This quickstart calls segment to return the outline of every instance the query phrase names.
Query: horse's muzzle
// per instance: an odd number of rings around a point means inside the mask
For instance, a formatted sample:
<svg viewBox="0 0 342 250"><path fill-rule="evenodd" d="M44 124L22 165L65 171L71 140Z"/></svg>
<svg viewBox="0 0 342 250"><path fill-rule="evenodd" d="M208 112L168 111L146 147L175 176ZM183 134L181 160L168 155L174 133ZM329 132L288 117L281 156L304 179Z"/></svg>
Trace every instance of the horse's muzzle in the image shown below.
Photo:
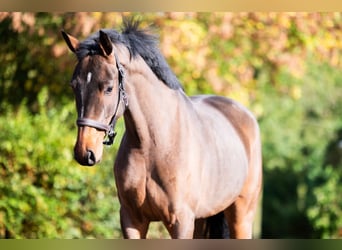
<svg viewBox="0 0 342 250"><path fill-rule="evenodd" d="M90 150L87 150L87 157L86 161L87 159L87 164L88 166L92 166L96 164L96 158L94 152Z"/></svg>
<svg viewBox="0 0 342 250"><path fill-rule="evenodd" d="M78 131L78 137L74 147L74 159L80 164L86 166L93 166L101 161L103 150L103 146L102 142L104 134L104 131L98 131L97 129L88 127L80 127Z"/></svg>
<svg viewBox="0 0 342 250"><path fill-rule="evenodd" d="M84 166L93 166L97 163L100 161L97 159L96 158L95 153L91 150L85 150L87 151L83 154L80 154L75 147L74 152L74 159L80 164Z"/></svg>

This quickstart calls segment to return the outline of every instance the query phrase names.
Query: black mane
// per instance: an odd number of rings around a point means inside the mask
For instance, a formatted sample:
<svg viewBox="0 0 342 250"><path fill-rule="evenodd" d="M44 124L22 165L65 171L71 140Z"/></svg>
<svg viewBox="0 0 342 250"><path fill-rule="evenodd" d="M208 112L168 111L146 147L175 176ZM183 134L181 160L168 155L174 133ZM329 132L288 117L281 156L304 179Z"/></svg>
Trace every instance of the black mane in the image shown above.
<svg viewBox="0 0 342 250"><path fill-rule="evenodd" d="M141 56L159 79L172 89L177 89L182 88L181 85L158 48L158 40L156 36L149 34L144 30L139 28L140 21L128 20L124 20L122 31L121 33L113 29L102 29L109 37L114 44L123 44L128 48L131 57L134 58L139 55ZM102 54L98 44L99 32L97 32L81 42L76 52L77 57L80 60L89 55Z"/></svg>

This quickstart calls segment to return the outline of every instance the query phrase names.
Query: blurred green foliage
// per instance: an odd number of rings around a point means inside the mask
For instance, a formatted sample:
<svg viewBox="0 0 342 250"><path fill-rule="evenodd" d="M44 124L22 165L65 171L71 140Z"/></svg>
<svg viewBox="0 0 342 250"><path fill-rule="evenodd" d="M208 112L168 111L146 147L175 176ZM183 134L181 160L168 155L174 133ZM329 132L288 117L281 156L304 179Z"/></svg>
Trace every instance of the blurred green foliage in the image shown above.
<svg viewBox="0 0 342 250"><path fill-rule="evenodd" d="M80 167L73 161L73 145L76 139L75 110L72 92L68 85L76 60L68 50L58 32L62 29L82 39L102 27L118 28L124 15L140 15L143 27L152 26L152 31L160 36L160 48L189 95L204 93L213 93L231 97L241 102L253 111L260 123L263 143L264 177L264 188L262 208L261 238L342 238L342 199L339 195L341 191L342 157L342 13L67 13L0 13L0 164L0 238L120 238L119 219L119 207L112 170L113 160L121 138L116 139L114 147L105 149L103 162L95 168ZM153 238L167 237L159 224L154 224L149 236ZM122 135L124 127L121 120L118 134Z"/></svg>
<svg viewBox="0 0 342 250"><path fill-rule="evenodd" d="M62 107L47 109L48 90L44 87L38 95L37 103L38 109L34 116L27 108L24 102L15 112L8 107L6 114L0 117L0 179L0 237L17 238L70 238L93 237L100 238L120 236L118 211L119 205L115 195L114 180L112 176L111 159L107 157L104 163L106 167L90 169L79 166L74 162L72 149L74 140L74 133L75 127L72 122L75 115L73 102ZM113 154L113 150L107 150L106 154Z"/></svg>

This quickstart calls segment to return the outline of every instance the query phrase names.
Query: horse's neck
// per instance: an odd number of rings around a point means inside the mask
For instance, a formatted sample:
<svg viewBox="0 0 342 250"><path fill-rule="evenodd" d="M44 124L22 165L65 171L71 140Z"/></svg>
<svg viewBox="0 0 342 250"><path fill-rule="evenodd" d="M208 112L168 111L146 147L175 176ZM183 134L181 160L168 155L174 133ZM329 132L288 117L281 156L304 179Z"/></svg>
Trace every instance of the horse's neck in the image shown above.
<svg viewBox="0 0 342 250"><path fill-rule="evenodd" d="M173 90L159 80L145 63L141 63L141 65L131 68L126 86L128 94L129 107L125 115L126 135L131 138L132 138L142 146L146 145L147 146L152 144L156 145L160 145L167 142L173 134L172 130L179 121L179 109L184 99L180 90Z"/></svg>

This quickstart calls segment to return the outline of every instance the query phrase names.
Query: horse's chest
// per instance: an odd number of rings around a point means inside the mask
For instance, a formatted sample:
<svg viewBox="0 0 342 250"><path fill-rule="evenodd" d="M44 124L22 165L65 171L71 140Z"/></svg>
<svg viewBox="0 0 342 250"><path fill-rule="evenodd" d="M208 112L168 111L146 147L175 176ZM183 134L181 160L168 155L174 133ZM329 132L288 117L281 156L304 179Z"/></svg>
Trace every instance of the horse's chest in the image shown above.
<svg viewBox="0 0 342 250"><path fill-rule="evenodd" d="M151 220L158 220L161 218L168 218L168 207L169 201L165 192L161 186L154 180L150 178L142 178L138 181L129 181L124 185L118 185L118 191L120 195L120 201L123 206L129 207L132 212L139 214Z"/></svg>
<svg viewBox="0 0 342 250"><path fill-rule="evenodd" d="M168 200L164 187L160 182L162 177L150 170L150 166L146 165L146 156L144 157L140 154L133 154L128 157L126 161L117 162L114 169L116 180L117 189L120 197L121 204L127 207L130 207L132 211L142 214L146 217L148 217L152 220L160 218L160 216L167 216L168 208Z"/></svg>

